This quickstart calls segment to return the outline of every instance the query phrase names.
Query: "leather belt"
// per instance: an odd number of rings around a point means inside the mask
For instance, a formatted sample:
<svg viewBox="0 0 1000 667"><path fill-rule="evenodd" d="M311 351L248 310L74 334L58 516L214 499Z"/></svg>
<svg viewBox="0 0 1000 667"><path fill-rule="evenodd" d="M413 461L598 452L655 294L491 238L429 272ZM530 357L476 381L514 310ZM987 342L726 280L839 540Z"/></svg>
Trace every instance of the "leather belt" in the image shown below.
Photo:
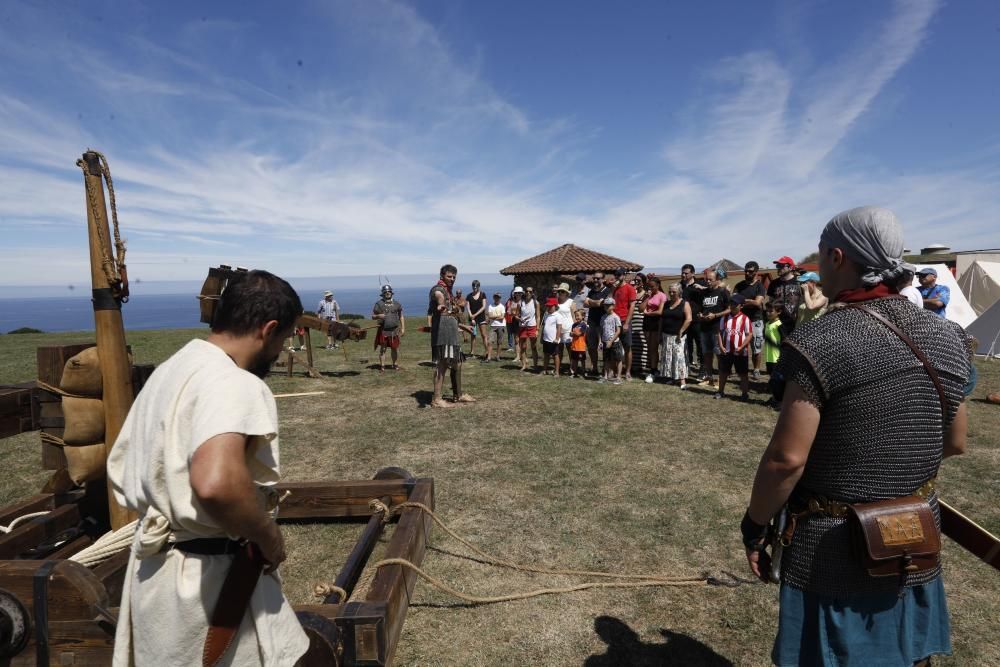
<svg viewBox="0 0 1000 667"><path fill-rule="evenodd" d="M195 539L172 543L168 543L164 546L163 551L168 551L171 549L175 549L187 554L202 555L231 555L239 552L244 543L226 538L197 538Z"/></svg>
<svg viewBox="0 0 1000 667"><path fill-rule="evenodd" d="M779 537L781 545L786 547L790 545L799 520L814 514L824 514L831 517L840 518L848 516L851 504L838 501L830 500L820 495L801 498L795 503L790 503L787 522ZM936 477L930 479L910 495L914 495L926 500L936 488ZM802 508L795 512L790 508L792 504L796 504Z"/></svg>

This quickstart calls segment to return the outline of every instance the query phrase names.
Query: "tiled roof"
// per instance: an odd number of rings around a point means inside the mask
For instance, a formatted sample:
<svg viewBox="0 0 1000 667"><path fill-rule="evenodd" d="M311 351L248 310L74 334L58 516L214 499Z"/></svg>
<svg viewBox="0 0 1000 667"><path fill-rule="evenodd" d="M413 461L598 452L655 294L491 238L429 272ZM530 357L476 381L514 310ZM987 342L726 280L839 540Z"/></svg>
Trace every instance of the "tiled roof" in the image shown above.
<svg viewBox="0 0 1000 667"><path fill-rule="evenodd" d="M714 268L722 267L722 268L729 273L736 272L740 272L743 270L743 266L731 260L723 258L709 265L709 267Z"/></svg>
<svg viewBox="0 0 1000 667"><path fill-rule="evenodd" d="M550 273L571 274L579 272L610 271L621 267L631 272L643 269L642 265L570 244L566 244L502 269L499 273L506 275L541 273Z"/></svg>

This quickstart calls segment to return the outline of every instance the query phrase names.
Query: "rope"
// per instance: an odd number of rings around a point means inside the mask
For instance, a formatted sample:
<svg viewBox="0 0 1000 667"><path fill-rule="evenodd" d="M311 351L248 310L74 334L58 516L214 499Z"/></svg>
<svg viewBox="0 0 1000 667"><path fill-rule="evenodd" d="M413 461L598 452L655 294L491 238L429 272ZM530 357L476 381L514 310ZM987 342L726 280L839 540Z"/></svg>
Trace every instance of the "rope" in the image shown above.
<svg viewBox="0 0 1000 667"><path fill-rule="evenodd" d="M708 586L709 582L706 577L693 577L686 579L663 580L655 579L640 581L616 582L589 582L566 587L537 589L533 591L490 597L471 596L461 592L436 579L408 560L399 558L391 558L380 561L373 566L377 569L385 566L399 565L413 570L416 574L436 588L471 604L487 604L519 600L547 595L568 593L596 588L630 588L676 586Z"/></svg>
<svg viewBox="0 0 1000 667"><path fill-rule="evenodd" d="M138 521L138 519L114 531L106 533L91 545L69 557L69 559L78 562L87 567L92 567L110 558L131 545Z"/></svg>
<svg viewBox="0 0 1000 667"><path fill-rule="evenodd" d="M582 570L549 568L520 564L494 556L480 549L453 531L425 504L413 501L403 502L390 509L378 499L369 501L369 507L378 512L385 512L382 519L386 521L393 515L398 515L406 508L416 508L427 514L447 534L472 551L488 564L538 574L582 576L620 580L589 582L564 587L544 588L531 591L491 597L471 596L456 589L429 574L407 559L391 558L381 560L365 570L368 585L380 568L395 565L411 569L420 577L439 590L470 604L489 604L527 599L546 595L561 594L598 588L625 588L722 585L731 587L738 584L724 582L717 578L705 575L697 576L634 575ZM337 589L330 584L318 584L315 588L316 597L326 597L320 592ZM359 597L360 584L351 596L352 600Z"/></svg>
<svg viewBox="0 0 1000 667"><path fill-rule="evenodd" d="M347 600L348 596L346 590L332 583L320 583L315 585L314 590L314 596L321 598L325 598L334 593L339 594L341 601Z"/></svg>
<svg viewBox="0 0 1000 667"><path fill-rule="evenodd" d="M63 439L44 431L40 431L40 440L44 443L55 445L60 447L64 447L67 445Z"/></svg>
<svg viewBox="0 0 1000 667"><path fill-rule="evenodd" d="M0 533L4 534L8 534L14 530L18 524L22 523L22 522L42 516L47 515L50 511L40 511L38 512L29 513L18 517L11 521L11 523L6 526L0 525Z"/></svg>
<svg viewBox="0 0 1000 667"><path fill-rule="evenodd" d="M450 536L471 550L477 555L490 564L516 570L540 574L580 576L603 578L669 582L670 581L689 581L692 577L685 577L658 575L637 575L619 574L597 571L547 568L516 563L496 557L478 548L458 535L454 531L444 524L428 506L418 502L407 501L399 504L393 508L393 514L399 514L403 508L410 507L417 508L428 514L435 523Z"/></svg>
<svg viewBox="0 0 1000 667"><path fill-rule="evenodd" d="M98 156L102 174L108 188L112 227L114 239L115 253L113 257L104 234L103 225L95 224L99 244L101 249L102 260L102 268L108 283L114 291L116 296L123 301L127 301L129 292L126 266L125 261L126 247L125 243L121 238L113 182L109 164L106 157L98 151L89 150ZM98 205L96 195L91 188L86 186L86 179L85 186L92 216L95 222L102 220L98 213ZM83 159L79 159L76 163L87 177L88 173L86 164Z"/></svg>
<svg viewBox="0 0 1000 667"><path fill-rule="evenodd" d="M49 392L55 394L65 397L80 398L89 398L93 399L98 397L75 394L66 391L56 386L47 383L41 380L36 380L36 386L39 388Z"/></svg>

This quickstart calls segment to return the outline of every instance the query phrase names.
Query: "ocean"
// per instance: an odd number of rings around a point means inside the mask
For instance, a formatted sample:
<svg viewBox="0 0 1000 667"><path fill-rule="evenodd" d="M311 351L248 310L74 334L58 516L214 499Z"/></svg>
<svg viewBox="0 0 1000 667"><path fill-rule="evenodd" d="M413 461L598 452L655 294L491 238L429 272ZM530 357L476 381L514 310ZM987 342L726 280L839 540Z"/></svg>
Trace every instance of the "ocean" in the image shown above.
<svg viewBox="0 0 1000 667"><path fill-rule="evenodd" d="M88 331L94 329L93 309L89 296L76 296L21 298L0 298L0 332L4 333L23 327L30 327L47 332ZM147 294L135 296L121 308L126 329L197 328L207 326L199 322L199 304L195 293L182 294ZM340 306L341 313L352 313L370 317L372 306L379 297L378 289L335 289L335 299ZM395 289L395 297L402 304L406 315L413 316L426 314L430 284L426 287L401 287ZM314 312L323 293L300 292L306 312ZM505 285L483 285L483 291L490 295L497 290L506 296L512 287L509 283ZM459 285L466 294L469 289L468 285Z"/></svg>

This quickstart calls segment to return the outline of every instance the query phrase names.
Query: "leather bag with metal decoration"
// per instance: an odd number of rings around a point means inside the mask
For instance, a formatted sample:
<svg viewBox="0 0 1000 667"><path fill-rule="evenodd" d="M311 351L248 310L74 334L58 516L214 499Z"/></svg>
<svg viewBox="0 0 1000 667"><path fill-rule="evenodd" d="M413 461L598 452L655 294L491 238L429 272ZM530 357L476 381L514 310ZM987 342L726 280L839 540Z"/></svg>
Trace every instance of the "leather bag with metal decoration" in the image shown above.
<svg viewBox="0 0 1000 667"><path fill-rule="evenodd" d="M930 505L925 499L915 495L869 503L850 504L851 528L860 559L870 576L904 576L911 573L932 569L938 565L941 546L940 537Z"/></svg>

